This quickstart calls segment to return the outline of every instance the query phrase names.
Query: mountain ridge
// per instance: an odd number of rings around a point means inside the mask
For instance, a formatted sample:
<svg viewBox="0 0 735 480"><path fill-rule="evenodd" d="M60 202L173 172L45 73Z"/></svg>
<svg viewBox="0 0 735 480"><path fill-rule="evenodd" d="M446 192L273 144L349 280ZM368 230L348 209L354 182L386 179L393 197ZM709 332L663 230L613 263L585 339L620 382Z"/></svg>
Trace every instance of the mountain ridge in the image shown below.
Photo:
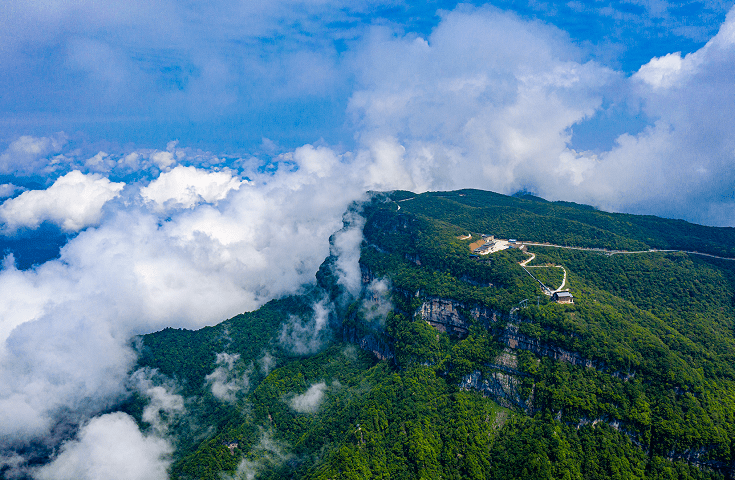
<svg viewBox="0 0 735 480"><path fill-rule="evenodd" d="M571 244L653 249L697 245L710 255L734 253L735 230L696 226L685 222L602 212L597 210L471 190L418 194L407 192L374 193L367 202L350 208L364 219L359 259L361 291L355 296L345 288L335 249L316 274L317 285L301 295L270 302L263 308L209 328L246 340L212 341L210 331L201 334L199 359L170 347L191 334L168 330L143 337L139 368L154 368L183 382L192 417L207 419L215 430L199 442L183 422L172 427L180 439L172 478L218 478L221 474L255 478L615 478L734 478L735 465L735 266L730 261L678 252L653 251L644 255L606 255L601 252L527 245L536 255L535 263L565 265L576 304L556 305L518 265L528 256L518 248L473 258L468 244L481 233ZM204 379L215 367L215 355L225 351L238 355L238 369L249 372L248 382L231 405L216 399ZM298 411L292 399L311 393L320 399L313 411ZM296 351L290 343L300 331L314 351ZM258 366L265 354L275 359L271 371ZM144 401L125 407L135 416ZM457 436L456 425L466 425L463 436Z"/></svg>

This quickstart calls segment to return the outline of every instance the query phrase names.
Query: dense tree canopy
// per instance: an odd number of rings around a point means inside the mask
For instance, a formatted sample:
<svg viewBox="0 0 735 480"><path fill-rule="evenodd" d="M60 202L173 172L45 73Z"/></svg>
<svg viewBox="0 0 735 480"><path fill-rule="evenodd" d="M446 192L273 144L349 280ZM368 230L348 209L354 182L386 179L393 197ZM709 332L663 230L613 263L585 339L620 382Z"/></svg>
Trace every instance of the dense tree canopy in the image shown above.
<svg viewBox="0 0 735 480"><path fill-rule="evenodd" d="M580 205L467 190L457 192L376 194L360 208L365 220L360 260L364 290L358 297L350 296L340 284L337 258L328 257L317 275L318 282L302 295L275 301L258 310L196 332L168 329L142 338L139 364L177 381L187 401L188 418L170 426L178 441L172 478L435 479L701 479L732 478L735 471L735 262L686 252L694 251L722 257L735 256L735 231L658 218L605 213ZM558 245L608 250L576 250L545 246L528 246L537 255L531 266L562 265L575 300L573 305L556 305L518 264L529 255L516 248L484 256L473 256L469 246L483 234ZM217 354L238 355L232 369L248 382L229 403L213 395L208 378L218 365ZM309 335L320 309L328 313L327 335L299 339L311 341L309 350L292 348L297 335ZM561 268L530 268L540 282L557 288L564 276ZM122 406L141 422L145 399L134 397ZM429 303L441 311L436 318L423 316ZM370 288L376 280L389 287L384 294Z"/></svg>

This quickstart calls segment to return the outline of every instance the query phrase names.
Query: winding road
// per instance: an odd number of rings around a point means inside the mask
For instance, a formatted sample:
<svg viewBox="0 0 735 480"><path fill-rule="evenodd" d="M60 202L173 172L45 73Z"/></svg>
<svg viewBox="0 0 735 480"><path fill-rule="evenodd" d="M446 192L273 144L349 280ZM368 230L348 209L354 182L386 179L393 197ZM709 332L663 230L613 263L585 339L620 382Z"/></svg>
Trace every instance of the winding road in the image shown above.
<svg viewBox="0 0 735 480"><path fill-rule="evenodd" d="M567 279L567 270L561 265L549 265L529 266L528 263L532 262L536 257L535 253L526 251L527 254L531 256L518 264L537 282L541 285L543 293L549 296L560 291L565 287ZM701 252L675 249L653 249L637 251L613 250L600 248L584 247L576 247L534 242L517 242L517 246L533 246L557 248L562 248L572 250L588 251L601 253L609 256L613 255L624 254L666 253L674 253L678 252L702 256L722 260L731 261L735 261L735 258L723 257L711 254ZM564 275L562 283L556 290L552 290L531 273L527 268L562 268Z"/></svg>
<svg viewBox="0 0 735 480"><path fill-rule="evenodd" d="M582 247L565 246L545 243L529 242L517 242L518 245L535 246L557 248L562 248L572 250L589 251L602 253L607 255L626 254L664 253L673 253L678 252L697 255L722 260L735 261L735 258L723 257L696 251L692 251L675 249L653 249L637 251L611 250L602 248Z"/></svg>
<svg viewBox="0 0 735 480"><path fill-rule="evenodd" d="M565 268L561 265L547 265L529 266L528 264L536 258L535 254L531 252L525 252L531 256L518 264L537 282L541 285L543 293L549 296L553 295L555 293L561 291L565 287L567 278L567 272ZM537 278L527 268L561 268L564 274L562 283L557 289L553 290L547 286Z"/></svg>

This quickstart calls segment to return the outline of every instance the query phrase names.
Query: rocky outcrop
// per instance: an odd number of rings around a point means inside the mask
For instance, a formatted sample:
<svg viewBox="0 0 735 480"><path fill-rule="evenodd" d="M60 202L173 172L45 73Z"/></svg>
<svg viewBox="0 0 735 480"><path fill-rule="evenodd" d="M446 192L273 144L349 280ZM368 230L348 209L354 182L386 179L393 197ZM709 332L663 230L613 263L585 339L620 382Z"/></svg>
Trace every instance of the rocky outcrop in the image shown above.
<svg viewBox="0 0 735 480"><path fill-rule="evenodd" d="M487 327L493 324L496 324L500 321L507 321L509 316L485 306L475 305L470 310L470 315L479 323Z"/></svg>
<svg viewBox="0 0 735 480"><path fill-rule="evenodd" d="M361 263L359 264L361 275L361 281L362 285L367 285L371 283L376 277L374 273L370 269L370 268L365 265Z"/></svg>
<svg viewBox="0 0 735 480"><path fill-rule="evenodd" d="M539 342L539 341L519 332L517 325L509 324L506 328L501 338L502 342L512 349L528 350L540 356L545 356L555 360L589 368L602 369L603 365L599 362L584 357L578 353L566 350L558 346L551 344Z"/></svg>
<svg viewBox="0 0 735 480"><path fill-rule="evenodd" d="M474 323L481 325L487 328L508 317L501 313L486 306L476 305L468 309L464 304L453 300L439 297L431 297L426 299L416 313L421 315L422 319L438 330L444 332L462 337L468 334L470 325Z"/></svg>
<svg viewBox="0 0 735 480"><path fill-rule="evenodd" d="M464 337L469 333L470 322L459 312L463 305L451 300L440 298L430 298L425 301L419 309L419 313L424 321L439 331Z"/></svg>
<svg viewBox="0 0 735 480"><path fill-rule="evenodd" d="M519 407L528 412L531 413L533 409L533 395L531 394L528 399L523 399L520 393L520 388L521 381L518 376L502 372L493 371L486 376L477 370L462 378L460 384L460 388L466 390L475 390L494 399L502 406L508 408Z"/></svg>
<svg viewBox="0 0 735 480"><path fill-rule="evenodd" d="M720 460L715 460L708 458L715 446L705 447L704 446L694 449L687 449L683 451L672 450L667 453L666 458L671 461L675 461L680 460L696 466L714 469L728 476L724 478L733 478L735 475L735 459L730 463L724 462Z"/></svg>
<svg viewBox="0 0 735 480"><path fill-rule="evenodd" d="M380 360L389 360L394 359L393 342L383 334L373 332L353 326L344 325L342 329L342 337L343 341L357 345L363 350L371 352Z"/></svg>

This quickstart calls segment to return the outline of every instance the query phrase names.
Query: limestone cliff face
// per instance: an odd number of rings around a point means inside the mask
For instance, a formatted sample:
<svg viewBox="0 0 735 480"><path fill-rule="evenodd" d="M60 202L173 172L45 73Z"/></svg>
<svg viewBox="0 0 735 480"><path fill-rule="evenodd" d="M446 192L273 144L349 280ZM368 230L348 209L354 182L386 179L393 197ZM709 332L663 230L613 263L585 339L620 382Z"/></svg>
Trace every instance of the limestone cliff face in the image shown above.
<svg viewBox="0 0 735 480"><path fill-rule="evenodd" d="M450 299L438 297L431 297L426 299L416 313L421 315L422 319L438 330L444 332L462 337L468 335L470 324L475 323L489 328L493 324L498 322L505 317L502 313L484 306L477 305L467 308L464 304ZM470 318L475 321L473 323Z"/></svg>
<svg viewBox="0 0 735 480"><path fill-rule="evenodd" d="M364 331L354 326L343 326L342 333L343 341L357 345L363 350L371 352L380 360L392 360L394 356L393 346L391 341L377 333L368 331Z"/></svg>
<svg viewBox="0 0 735 480"><path fill-rule="evenodd" d="M499 322L508 320L508 315L502 313L485 306L475 305L470 310L470 315L478 322L486 327Z"/></svg>
<svg viewBox="0 0 735 480"><path fill-rule="evenodd" d="M546 343L542 343L519 332L516 324L508 324L501 338L502 342L512 349L528 350L540 356L545 356L560 361L589 368L600 368L603 366L595 361L586 358L576 352L569 351L555 345Z"/></svg>
<svg viewBox="0 0 735 480"><path fill-rule="evenodd" d="M478 391L485 395L493 398L502 406L508 408L519 407L530 413L533 411L533 392L527 399L523 399L520 393L521 380L518 376L502 372L494 371L484 376L479 370L477 370L464 377L459 384L461 389Z"/></svg>
<svg viewBox="0 0 735 480"><path fill-rule="evenodd" d="M418 312L424 320L439 331L464 337L468 334L470 323L460 312L461 304L452 300L440 298L429 298L420 307Z"/></svg>

